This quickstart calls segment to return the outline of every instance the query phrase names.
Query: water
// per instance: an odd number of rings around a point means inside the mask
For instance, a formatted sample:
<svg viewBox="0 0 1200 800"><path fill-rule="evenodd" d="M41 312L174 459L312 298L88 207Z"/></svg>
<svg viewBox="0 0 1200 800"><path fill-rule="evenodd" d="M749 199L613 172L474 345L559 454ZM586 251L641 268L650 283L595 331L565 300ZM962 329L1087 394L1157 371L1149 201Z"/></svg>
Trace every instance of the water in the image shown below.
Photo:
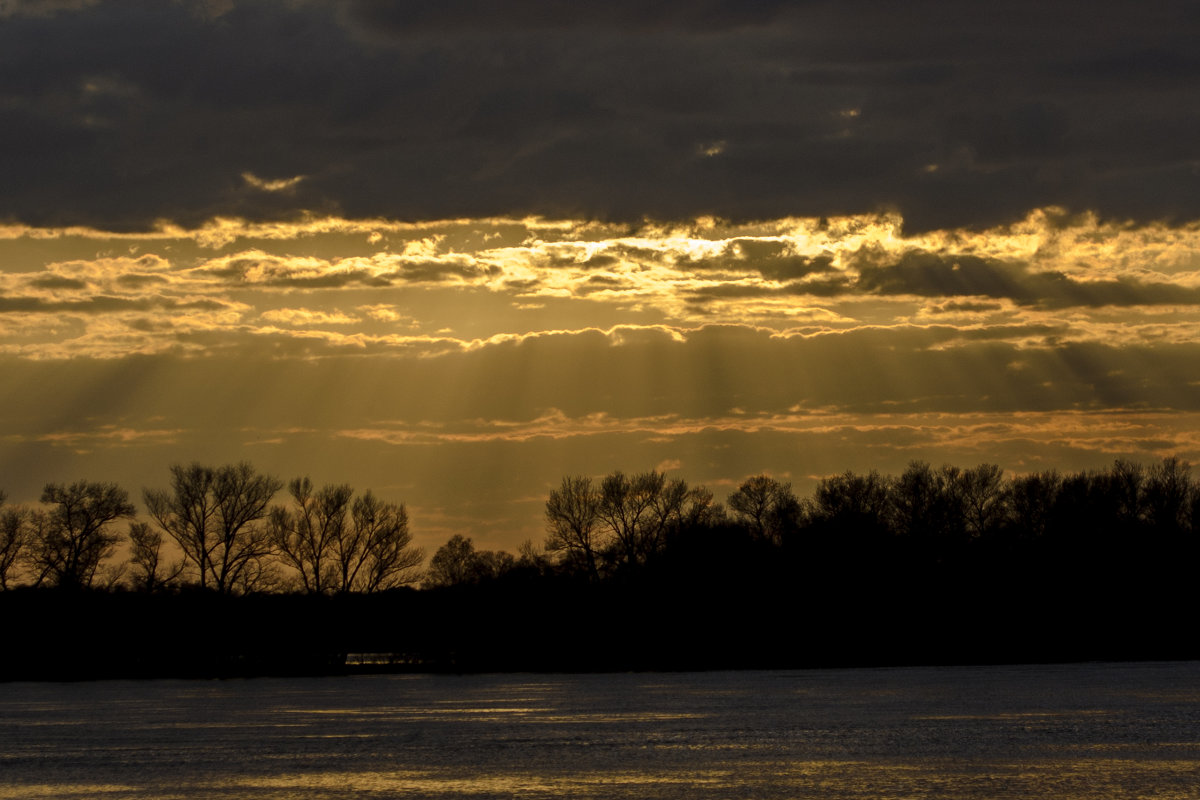
<svg viewBox="0 0 1200 800"><path fill-rule="evenodd" d="M104 799L285 798L736 798L1200 798L1200 663L598 675L376 676L337 678L0 685L0 798Z"/></svg>

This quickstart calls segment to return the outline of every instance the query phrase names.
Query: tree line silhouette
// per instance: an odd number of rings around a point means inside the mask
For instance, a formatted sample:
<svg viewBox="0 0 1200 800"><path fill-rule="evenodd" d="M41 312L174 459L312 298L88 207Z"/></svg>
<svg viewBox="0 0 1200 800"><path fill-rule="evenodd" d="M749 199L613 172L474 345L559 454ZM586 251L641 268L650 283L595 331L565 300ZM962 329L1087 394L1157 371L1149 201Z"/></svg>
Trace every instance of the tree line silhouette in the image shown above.
<svg viewBox="0 0 1200 800"><path fill-rule="evenodd" d="M133 520L137 510L125 490L112 483L79 481L69 485L47 484L41 497L42 508L0 507L0 591L18 582L69 589L121 587L153 592L189 586L225 595L294 590L313 593L378 592L417 580L425 554L413 545L405 505L383 502L368 491L356 497L349 485L329 485L316 489L308 477L293 479L287 487L291 505L270 505L284 484L244 462L220 467L171 465L169 489L144 489L143 497L151 522ZM128 559L111 560L124 540L128 547ZM127 538L113 529L121 520L129 521ZM164 548L170 538L180 557L173 560Z"/></svg>
<svg viewBox="0 0 1200 800"><path fill-rule="evenodd" d="M145 520L122 488L106 483L46 484L39 507L0 505L0 601L12 646L0 676L139 674L224 674L343 670L357 652L397 669L629 669L1197 656L1188 630L1197 606L1193 585L1200 545L1200 487L1187 463L1173 457L1149 466L1119 459L1103 470L1007 475L992 463L966 468L915 461L898 475L847 472L822 479L807 498L771 475L749 476L719 503L711 490L659 472L563 477L544 503L546 538L512 553L477 549L470 537L455 535L428 559L412 542L406 508L337 483L316 488L306 476L284 483L246 464L171 466L167 488L144 490ZM151 630L203 631L195 636L145 638Z"/></svg>

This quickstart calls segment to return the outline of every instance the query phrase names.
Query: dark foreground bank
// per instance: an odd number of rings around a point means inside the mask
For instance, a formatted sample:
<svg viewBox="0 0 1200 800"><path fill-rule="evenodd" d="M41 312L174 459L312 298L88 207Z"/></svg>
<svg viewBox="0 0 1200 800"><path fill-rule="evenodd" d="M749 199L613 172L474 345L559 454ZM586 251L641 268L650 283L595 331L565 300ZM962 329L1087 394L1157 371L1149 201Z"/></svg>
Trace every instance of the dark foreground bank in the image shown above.
<svg viewBox="0 0 1200 800"><path fill-rule="evenodd" d="M1009 581L927 580L898 573L861 576L856 580L739 581L733 574L723 582L654 581L594 585L570 579L513 580L434 591L401 590L374 595L320 596L296 595L230 596L194 592L154 595L129 592L18 590L0 593L0 617L5 628L0 680L68 680L127 677L220 677L390 671L568 671L685 670L1200 658L1200 649L1191 633L1196 601L1184 585L1164 579L1112 585L1093 575L1086 581Z"/></svg>

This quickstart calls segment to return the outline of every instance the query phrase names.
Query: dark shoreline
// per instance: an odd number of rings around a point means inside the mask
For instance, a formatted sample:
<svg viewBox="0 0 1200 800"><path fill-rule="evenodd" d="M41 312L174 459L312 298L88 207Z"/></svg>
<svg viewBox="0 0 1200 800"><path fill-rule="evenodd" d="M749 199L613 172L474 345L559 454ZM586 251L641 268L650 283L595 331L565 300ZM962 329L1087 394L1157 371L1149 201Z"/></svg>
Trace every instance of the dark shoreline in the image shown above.
<svg viewBox="0 0 1200 800"><path fill-rule="evenodd" d="M892 598L887 606L877 596L835 607L799 591L681 595L644 587L622 591L565 582L535 593L503 585L337 597L282 595L234 597L195 593L164 595L19 589L0 594L0 616L7 630L0 662L0 681L63 681L128 678L210 678L424 672L429 673L683 671L1043 663L1200 660L1200 646L1191 635L1187 607L1164 596L1119 605L1110 597L1032 596L1019 603L944 602L933 590Z"/></svg>

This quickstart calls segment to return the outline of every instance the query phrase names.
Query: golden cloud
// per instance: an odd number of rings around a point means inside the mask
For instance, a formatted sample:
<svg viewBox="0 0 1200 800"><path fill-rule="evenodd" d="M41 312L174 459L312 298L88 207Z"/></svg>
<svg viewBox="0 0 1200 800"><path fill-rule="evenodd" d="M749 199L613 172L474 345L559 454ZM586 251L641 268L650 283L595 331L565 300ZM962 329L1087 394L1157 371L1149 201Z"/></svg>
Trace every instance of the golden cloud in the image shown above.
<svg viewBox="0 0 1200 800"><path fill-rule="evenodd" d="M938 231L905 237L901 218L890 215L732 223L714 219L624 226L574 220L488 219L408 223L312 216L285 223L253 223L221 217L192 230L164 224L149 233L123 234L85 229L0 228L0 258L23 268L0 272L0 315L29 314L33 330L65 332L63 339L5 336L0 351L29 358L98 357L182 349L201 354L209 345L226 349L240 338L304 339L291 353L307 358L313 343L371 351L409 352L423 341L436 341L435 351L468 350L537 335L602 329L617 344L640 326L660 325L663 331L691 330L718 323L806 335L928 325L959 327L969 339L976 330L1054 328L1057 342L1182 342L1194 339L1200 319L1200 224L1138 226L1042 208L1016 224L983 231ZM380 324L401 322L404 336L379 329ZM312 326L338 326L337 335L315 335ZM450 345L444 331L465 331Z"/></svg>

